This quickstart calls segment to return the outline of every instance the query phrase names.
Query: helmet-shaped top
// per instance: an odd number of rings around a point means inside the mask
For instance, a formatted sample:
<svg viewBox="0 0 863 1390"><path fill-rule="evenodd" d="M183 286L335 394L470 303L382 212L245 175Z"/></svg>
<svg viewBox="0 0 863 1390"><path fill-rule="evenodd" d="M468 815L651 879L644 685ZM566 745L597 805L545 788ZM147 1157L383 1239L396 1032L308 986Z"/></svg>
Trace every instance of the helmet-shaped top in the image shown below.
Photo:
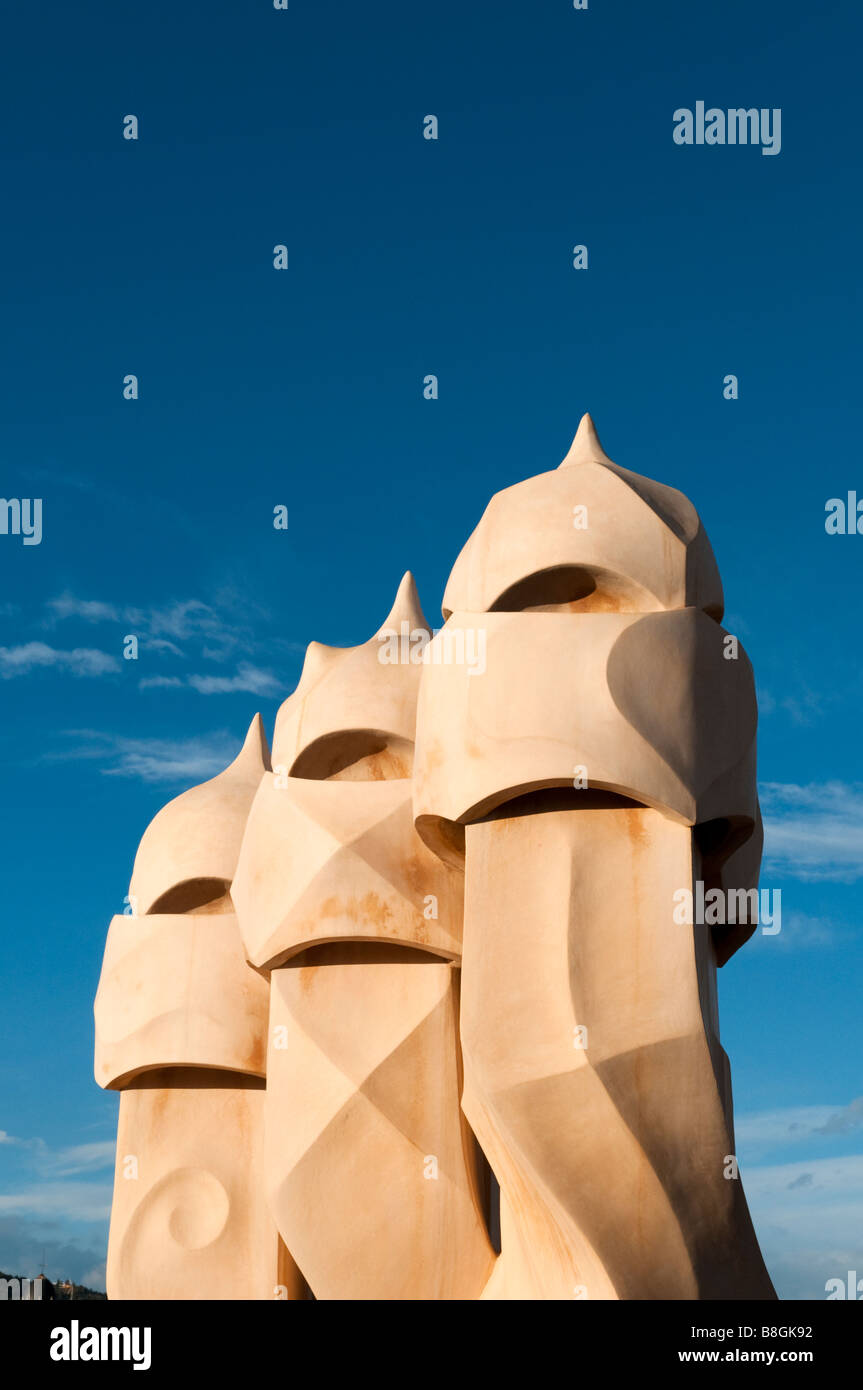
<svg viewBox="0 0 863 1390"><path fill-rule="evenodd" d="M262 776L270 766L267 742L260 715L254 716L242 748L232 763L215 777L188 790L166 804L151 821L140 842L133 870L129 896L136 915L142 916L154 911L179 913L204 900L201 895L211 891L213 897L226 890L233 879L249 809Z"/></svg>
<svg viewBox="0 0 863 1390"><path fill-rule="evenodd" d="M273 742L273 765L296 777L325 778L344 775L368 776L373 779L410 776L421 665L418 656L431 637L431 629L423 613L411 572L403 576L392 608L378 632L366 642L351 648L337 648L313 642L308 645L300 682L278 711ZM345 773L362 764L365 772Z"/></svg>
<svg viewBox="0 0 863 1390"><path fill-rule="evenodd" d="M443 600L444 619L454 612L553 610L608 612L647 612L696 606L720 621L724 608L721 581L712 548L693 505L681 492L618 466L605 455L590 415L585 414L568 453L558 469L540 474L495 494L454 564Z"/></svg>

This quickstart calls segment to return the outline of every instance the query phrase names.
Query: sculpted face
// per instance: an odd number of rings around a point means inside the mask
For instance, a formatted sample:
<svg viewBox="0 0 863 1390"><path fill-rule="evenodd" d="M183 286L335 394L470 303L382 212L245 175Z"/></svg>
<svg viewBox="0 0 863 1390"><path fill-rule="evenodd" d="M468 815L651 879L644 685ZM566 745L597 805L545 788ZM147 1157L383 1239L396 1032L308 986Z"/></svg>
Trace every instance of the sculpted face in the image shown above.
<svg viewBox="0 0 863 1390"><path fill-rule="evenodd" d="M264 1195L263 1140L269 977L247 962L230 893L249 808L269 759L260 719L254 721L238 758L218 777L181 795L160 811L145 833L136 858L129 897L134 913L112 919L95 1006L97 1082L121 1091L115 1186L106 1283L110 1298L272 1298L277 1287L294 1298L303 1292L302 1282L279 1236Z"/></svg>
<svg viewBox="0 0 863 1390"><path fill-rule="evenodd" d="M422 668L416 660L392 661L392 632L430 634L408 575L382 628L367 644L342 651L311 645L299 687L278 712L272 770L261 781L246 828L233 891L249 960L272 971L267 1071L266 1170L268 1195L279 1229L317 1298L478 1298L494 1259L481 1213L480 1156L461 1112L458 1031L458 965L461 953L462 891L460 879L425 846L414 829L411 795L417 695Z"/></svg>
<svg viewBox="0 0 863 1390"><path fill-rule="evenodd" d="M761 830L755 783L755 698L751 667L735 641L721 628L722 590L712 550L693 507L681 494L611 463L586 416L563 465L495 495L453 567L442 607L446 623L429 652L454 628L484 634L485 672L474 680L462 663L427 662L420 689L414 769L414 811L418 834L444 862L463 865L465 888L462 971L463 1108L500 1184L501 1252L483 1297L496 1298L639 1298L757 1297L773 1297L739 1183L727 1182L723 1164L733 1145L728 1064L719 1042L715 971L755 928L745 923L730 930L674 922L674 904L700 880L725 891L757 883Z"/></svg>
<svg viewBox="0 0 863 1390"><path fill-rule="evenodd" d="M273 771L262 777L249 815L232 892L249 960L265 969L281 965L313 945L350 940L398 944L457 961L461 948L461 893L450 872L427 849L414 831L411 795L417 695L422 668L416 663L383 661L384 643L379 633L357 649L333 649L311 644L299 685L278 713L273 750ZM430 636L411 578L407 575L380 633L397 630L402 623Z"/></svg>

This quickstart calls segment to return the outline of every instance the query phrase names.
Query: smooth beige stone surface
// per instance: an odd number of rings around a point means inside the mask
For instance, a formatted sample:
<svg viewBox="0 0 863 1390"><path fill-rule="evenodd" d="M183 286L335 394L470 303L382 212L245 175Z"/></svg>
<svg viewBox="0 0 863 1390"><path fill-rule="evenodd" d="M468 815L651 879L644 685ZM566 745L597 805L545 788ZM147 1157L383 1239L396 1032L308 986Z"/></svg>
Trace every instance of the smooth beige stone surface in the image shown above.
<svg viewBox="0 0 863 1390"><path fill-rule="evenodd" d="M236 1300L298 1299L306 1297L305 1286L280 1239L266 1202L263 1166L264 1082L219 1072L176 1068L140 1076L121 1094L115 1183L107 1266L107 1288L109 1299ZM130 1160L137 1162L137 1177L123 1176L134 1169Z"/></svg>
<svg viewBox="0 0 863 1390"><path fill-rule="evenodd" d="M160 810L146 830L136 856L129 894L135 915L143 916L151 912L182 912L224 892L233 878L248 813L262 775L270 766L265 734L259 714L254 717L239 756L220 775L181 794Z"/></svg>
<svg viewBox="0 0 863 1390"><path fill-rule="evenodd" d="M737 815L754 823L756 812L754 773L756 708L752 668L741 648L736 661L723 658L725 631L696 608L661 614L533 613L453 614L431 645L420 694L414 781L414 807L419 831L431 842L434 818L465 822L516 796L543 787L572 787L576 768L586 768L589 785L635 798L687 823ZM474 676L467 665L434 661L434 651L450 627L486 633L486 671Z"/></svg>
<svg viewBox="0 0 863 1390"><path fill-rule="evenodd" d="M249 960L270 969L311 944L340 940L394 941L455 959L461 952L462 884L426 847L414 831L410 780L347 782L288 778L280 785L272 774L265 774L253 805L232 890Z"/></svg>
<svg viewBox="0 0 863 1390"><path fill-rule="evenodd" d="M417 952L352 943L319 949L273 973L267 1089L266 1160L268 1190L279 1227L317 1299L478 1299L489 1276L494 1257L480 1212L475 1146L459 1108L458 971Z"/></svg>
<svg viewBox="0 0 863 1390"><path fill-rule="evenodd" d="M639 612L695 606L720 619L723 611L722 587L712 549L694 507L681 492L613 464L604 454L589 415L584 417L566 459L558 469L525 480L494 495L453 567L443 600L444 618L457 611L480 612L576 600L581 611L618 611ZM574 507L587 507L587 529L577 529ZM545 584L523 585L529 576L545 575ZM553 572L562 568L576 572L555 576Z"/></svg>
<svg viewBox="0 0 863 1390"><path fill-rule="evenodd" d="M417 693L423 666L410 660L393 664L384 661L387 635L421 635L427 641L431 631L421 609L412 575L408 571L401 582L392 610L374 637L354 648L335 648L313 642L308 647L300 683L278 711L273 742L272 766L291 775L319 779L351 776L348 770L354 765L354 775L363 780L402 778L411 776Z"/></svg>
<svg viewBox="0 0 863 1390"><path fill-rule="evenodd" d="M725 1058L718 1041L712 949L706 929L673 923L674 892L693 883L692 834L651 809L591 806L493 818L467 827L465 928L461 1033L465 1067L464 1109L501 1185L502 1257L487 1295L510 1298L773 1298L739 1181L723 1177L728 1155L734 1154Z"/></svg>
<svg viewBox="0 0 863 1390"><path fill-rule="evenodd" d="M235 914L115 916L110 926L95 1007L96 1039L95 1077L100 1086L120 1089L143 1070L175 1066L214 1067L261 1077L265 1074L269 981L246 961Z"/></svg>

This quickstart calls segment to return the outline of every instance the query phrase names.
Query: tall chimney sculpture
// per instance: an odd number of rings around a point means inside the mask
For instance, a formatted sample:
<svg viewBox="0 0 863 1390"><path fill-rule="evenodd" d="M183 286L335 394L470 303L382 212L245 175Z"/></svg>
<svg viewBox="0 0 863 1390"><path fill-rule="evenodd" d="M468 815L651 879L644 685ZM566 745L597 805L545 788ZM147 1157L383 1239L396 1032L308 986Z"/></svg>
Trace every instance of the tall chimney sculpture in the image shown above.
<svg viewBox="0 0 863 1390"><path fill-rule="evenodd" d="M455 564L444 595L444 626L433 638L408 574L382 630L357 649L309 646L300 683L278 713L271 768L259 720L227 772L168 804L144 836L129 894L137 915L113 919L96 1006L98 1083L122 1090L108 1273L109 1297L433 1299L774 1299L736 1170L729 1068L719 1037L715 973L754 931L757 917L728 913L733 926L709 927L679 907L717 891L742 904L757 884L762 835L755 780L756 705L751 667L737 641L722 629L723 588L700 518L682 494L611 463L586 415L563 465L496 494Z"/></svg>
<svg viewBox="0 0 863 1390"><path fill-rule="evenodd" d="M250 961L272 972L266 1108L266 1180L271 1207L280 1231L317 1298L344 1299L471 1299L479 1297L495 1260L483 1219L479 1152L460 1107L458 988L462 908L461 878L426 848L414 830L411 802L416 703L422 667L408 659L431 635L409 573L379 634L355 649L310 646L299 685L277 714L272 773L265 774L250 812L233 893ZM406 661L389 661L392 638L404 630L418 635Z"/></svg>
<svg viewBox="0 0 863 1390"><path fill-rule="evenodd" d="M756 704L750 664L721 628L722 590L712 550L693 507L680 493L620 468L607 459L588 415L561 467L497 493L455 564L443 599L446 624L429 650L419 702L414 802L418 831L447 858L464 838L465 901L461 1038L464 1056L463 1108L500 1183L502 1251L486 1295L500 1298L685 1299L774 1297L735 1171L729 1073L718 1035L715 969L755 929L750 923L715 941L708 927L674 922L678 894L696 883L745 889L756 883L761 832L755 781ZM473 679L467 666L433 660L449 629L485 634L486 673Z"/></svg>
<svg viewBox="0 0 863 1390"><path fill-rule="evenodd" d="M248 964L229 895L248 811L269 759L262 723L256 715L239 756L222 774L169 802L147 828L136 857L129 894L130 913L113 917L95 1005L97 1082L121 1093L107 1272L110 1299L266 1299L279 1287L290 1297L305 1297L304 1285L281 1240L266 1202L264 1176L264 1118L267 1015L269 995L267 975Z"/></svg>

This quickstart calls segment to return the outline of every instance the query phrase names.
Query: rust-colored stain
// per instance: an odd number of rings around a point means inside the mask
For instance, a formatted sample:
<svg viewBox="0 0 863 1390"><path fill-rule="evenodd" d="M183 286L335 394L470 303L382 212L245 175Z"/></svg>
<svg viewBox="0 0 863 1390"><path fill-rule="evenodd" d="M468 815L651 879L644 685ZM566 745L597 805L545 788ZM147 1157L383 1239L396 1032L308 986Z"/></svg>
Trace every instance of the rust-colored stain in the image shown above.
<svg viewBox="0 0 863 1390"><path fill-rule="evenodd" d="M644 811L640 808L622 808L620 812L625 818L625 822L629 839L638 846L643 847L648 844L647 828Z"/></svg>
<svg viewBox="0 0 863 1390"><path fill-rule="evenodd" d="M430 855L418 850L406 857L402 864L402 873L414 894L423 894L427 891L433 891L432 876L433 864L430 864Z"/></svg>
<svg viewBox="0 0 863 1390"><path fill-rule="evenodd" d="M385 900L372 890L359 897L336 895L330 896L321 903L317 915L319 919L325 920L337 917L344 917L354 923L365 922L385 930L392 917L392 910Z"/></svg>
<svg viewBox="0 0 863 1390"><path fill-rule="evenodd" d="M242 1069L262 1074L266 1069L266 1056L265 1037L260 1031L255 1030L251 1044L242 1060Z"/></svg>

